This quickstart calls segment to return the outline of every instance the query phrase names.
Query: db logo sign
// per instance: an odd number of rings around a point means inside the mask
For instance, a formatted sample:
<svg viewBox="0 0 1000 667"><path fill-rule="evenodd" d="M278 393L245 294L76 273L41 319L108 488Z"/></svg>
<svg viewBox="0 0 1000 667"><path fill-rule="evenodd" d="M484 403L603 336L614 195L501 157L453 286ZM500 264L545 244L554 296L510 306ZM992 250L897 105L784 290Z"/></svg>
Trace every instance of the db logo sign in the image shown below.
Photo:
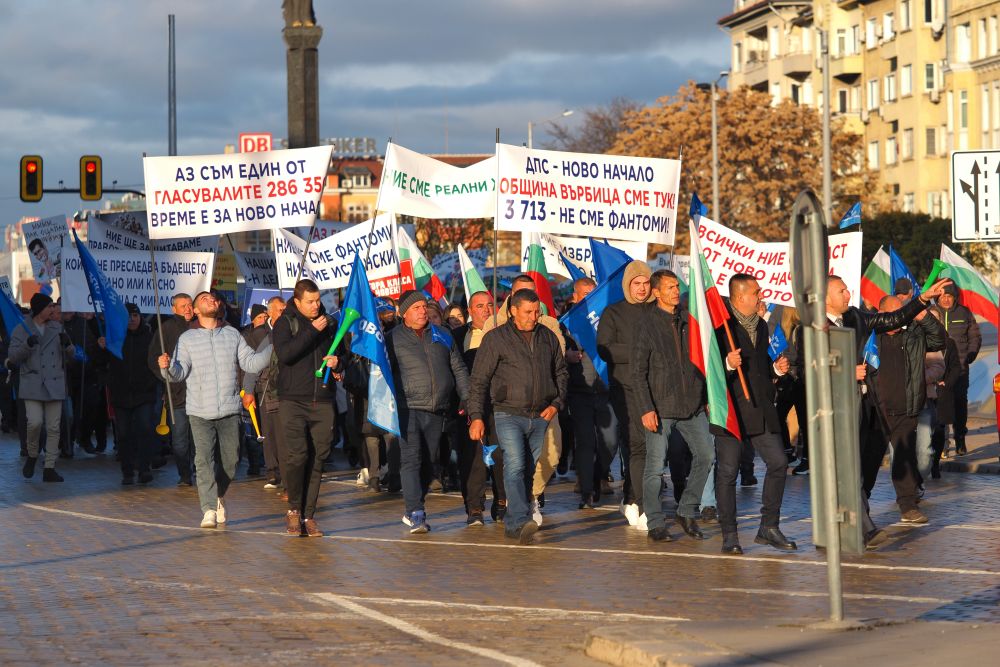
<svg viewBox="0 0 1000 667"><path fill-rule="evenodd" d="M272 137L271 133L241 133L239 136L239 150L242 153L272 151Z"/></svg>

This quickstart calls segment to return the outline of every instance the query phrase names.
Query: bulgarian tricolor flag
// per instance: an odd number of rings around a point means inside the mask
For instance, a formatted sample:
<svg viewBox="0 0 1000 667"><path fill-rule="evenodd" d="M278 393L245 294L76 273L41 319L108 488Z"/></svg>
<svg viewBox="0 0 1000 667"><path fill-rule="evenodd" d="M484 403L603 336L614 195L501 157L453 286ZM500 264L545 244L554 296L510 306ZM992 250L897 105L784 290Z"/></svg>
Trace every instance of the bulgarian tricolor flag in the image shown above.
<svg viewBox="0 0 1000 667"><path fill-rule="evenodd" d="M891 277L891 260L889 255L881 246L862 276L860 288L862 298L871 306L878 307L882 298L892 293L893 287Z"/></svg>
<svg viewBox="0 0 1000 667"><path fill-rule="evenodd" d="M709 418L710 423L725 429L737 439L741 439L735 407L727 387L725 363L718 345L715 333L715 328L723 326L729 314L720 296L701 248L697 228L693 220L690 224L691 254L689 281L689 348L691 361L704 375L707 389Z"/></svg>
<svg viewBox="0 0 1000 667"><path fill-rule="evenodd" d="M442 306L447 303L446 290L443 284L434 272L432 267L420 250L404 229L400 227L397 231L397 250L399 258L400 272L400 289L401 293L410 289L421 290L428 294Z"/></svg>
<svg viewBox="0 0 1000 667"><path fill-rule="evenodd" d="M940 252L940 260L950 265L939 273L939 278L950 278L961 291L961 303L967 307L973 313L980 316L989 321L995 326L1000 326L998 292L974 267L943 243Z"/></svg>
<svg viewBox="0 0 1000 667"><path fill-rule="evenodd" d="M545 314L554 315L555 311L551 289L548 278L543 248L540 237L539 232L530 232L528 254L525 269L525 274L533 278L536 286L536 291L542 304L548 309Z"/></svg>
<svg viewBox="0 0 1000 667"><path fill-rule="evenodd" d="M467 305L472 295L482 291L488 291L474 264L470 259L462 244L458 244L457 250Z"/></svg>

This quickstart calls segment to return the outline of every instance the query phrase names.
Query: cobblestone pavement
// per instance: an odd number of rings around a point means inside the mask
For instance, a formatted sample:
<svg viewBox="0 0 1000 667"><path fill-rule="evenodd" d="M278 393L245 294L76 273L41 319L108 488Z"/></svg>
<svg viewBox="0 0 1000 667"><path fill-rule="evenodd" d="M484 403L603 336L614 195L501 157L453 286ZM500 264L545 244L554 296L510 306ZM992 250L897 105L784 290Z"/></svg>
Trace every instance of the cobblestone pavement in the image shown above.
<svg viewBox="0 0 1000 667"><path fill-rule="evenodd" d="M150 486L121 487L113 456L78 456L57 466L67 482L53 485L21 478L17 443L4 435L0 453L0 664L242 665L257 659L290 664L476 665L481 664L589 665L582 648L587 631L595 627L654 622L683 624L690 621L825 618L827 611L825 564L810 542L808 478L788 477L782 527L801 549L789 555L752 543L759 518L759 487L737 489L744 557L721 555L718 525L707 526L708 541L694 542L673 525L674 542L652 545L617 513L617 498L596 511L578 511L570 477L549 487L544 524L535 546L520 547L505 540L499 525L468 529L458 495L433 495L427 499L431 533L411 537L401 522L402 497L359 491L349 470L327 475L316 519L327 535L319 540L283 536L283 504L257 480L238 479L227 498L231 520L225 529L202 530L195 489L176 487L172 465L159 470ZM945 473L943 480L929 481L922 507L931 519L926 526L901 526L885 469L872 502L875 522L887 527L892 539L876 553L844 557L846 612L856 618L945 620L971 624L1000 623L1000 476ZM668 492L664 501L670 513L674 504Z"/></svg>

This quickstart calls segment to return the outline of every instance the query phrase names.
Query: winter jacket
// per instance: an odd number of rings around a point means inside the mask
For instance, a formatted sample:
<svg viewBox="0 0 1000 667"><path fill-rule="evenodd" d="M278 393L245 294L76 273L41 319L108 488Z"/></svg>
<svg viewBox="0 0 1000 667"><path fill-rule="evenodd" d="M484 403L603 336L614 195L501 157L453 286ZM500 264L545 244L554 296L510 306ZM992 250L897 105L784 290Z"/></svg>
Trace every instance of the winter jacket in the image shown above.
<svg viewBox="0 0 1000 667"><path fill-rule="evenodd" d="M937 424L953 424L955 420L955 409L956 405L955 388L964 372L959 355L956 342L952 338L948 337L945 344L944 353L944 363L945 369L943 379L943 386L939 385L937 389Z"/></svg>
<svg viewBox="0 0 1000 667"><path fill-rule="evenodd" d="M149 349L147 359L149 368L157 375L161 375L158 363L159 356L163 353L173 355L180 336L191 328L192 324L179 315L174 315L162 320L161 328L163 337L163 345L162 352L158 333L154 331L154 342ZM174 407L184 407L186 399L186 386L184 382L169 382L169 388Z"/></svg>
<svg viewBox="0 0 1000 667"><path fill-rule="evenodd" d="M261 326L244 330L241 334L249 346L258 352L271 343L272 326L267 322ZM267 386L270 375L270 365L259 373L244 373L242 381L242 387L245 392L251 394L262 394Z"/></svg>
<svg viewBox="0 0 1000 667"><path fill-rule="evenodd" d="M169 367L161 370L163 377L172 381L186 381L186 410L188 415L211 420L239 414L242 405L239 393L238 371L241 367L246 372L260 372L268 365L271 355L270 345L257 353L247 344L235 328L225 325L210 329L199 327L192 328L180 335Z"/></svg>
<svg viewBox="0 0 1000 667"><path fill-rule="evenodd" d="M706 404L704 378L690 360L687 318L686 310L678 308L673 316L654 303L642 305L642 313L637 325L630 358L632 396L640 416L655 410L660 419L686 419L694 415Z"/></svg>
<svg viewBox="0 0 1000 667"><path fill-rule="evenodd" d="M510 299L509 295L500 306L495 314L495 317L489 317L484 324L483 328L486 333L506 323L509 318ZM554 333L560 345L560 349L564 352L566 348L566 343L561 328L557 319L550 315L543 314L539 316L538 323L542 325Z"/></svg>
<svg viewBox="0 0 1000 667"><path fill-rule="evenodd" d="M758 321L754 344L744 328L734 315L730 321L730 329L737 347L741 350L741 368L746 381L750 398L746 398L737 371L727 369L726 378L729 393L733 400L742 436L753 436L765 433L781 433L781 424L775 405L776 387L774 381L777 376L768 352L769 339L767 323L762 319ZM716 330L716 335L724 363L729 350L728 337L723 326ZM724 434L725 430L712 425L713 433Z"/></svg>
<svg viewBox="0 0 1000 667"><path fill-rule="evenodd" d="M450 347L433 339L431 327L428 323L421 335L405 325L393 328L386 337L387 350L392 367L397 399L401 410L407 409L441 413L448 411L452 404L452 392L457 390L460 399L464 401L467 397L469 382L468 372L460 351L452 338Z"/></svg>
<svg viewBox="0 0 1000 667"><path fill-rule="evenodd" d="M568 385L568 391L572 394L608 394L609 389L597 371L589 356L566 331L565 334L567 349L580 352L582 361L575 363L566 362L569 376Z"/></svg>
<svg viewBox="0 0 1000 667"><path fill-rule="evenodd" d="M926 353L944 349L946 333L941 323L929 314L919 321L914 320L905 328L894 334L884 333L877 337L879 349L890 342L886 339L892 338L894 343L899 343L901 337L904 351L905 367L901 369L888 367L883 362L877 370L870 366L865 381L869 388L869 392L880 402L880 408L884 408L884 404L878 395L878 376L883 373L903 373L905 381L905 395L906 416L918 416L925 406L927 397L924 370Z"/></svg>
<svg viewBox="0 0 1000 667"><path fill-rule="evenodd" d="M967 370L979 353L982 342L981 332L973 314L964 306L956 303L950 310L939 308L943 315L942 320L944 327L950 338L955 340L963 370Z"/></svg>
<svg viewBox="0 0 1000 667"><path fill-rule="evenodd" d="M64 345L61 337L65 335L60 322L48 322L41 333L33 320L26 317L23 326L19 325L15 328L11 337L9 356L11 362L19 366L19 382L17 398L41 401L61 401L67 396L65 364L73 355L75 350L72 344ZM38 340L34 346L28 346L28 336L36 336Z"/></svg>
<svg viewBox="0 0 1000 667"><path fill-rule="evenodd" d="M484 419L488 397L492 402L494 412L534 418L550 406L563 410L567 393L568 373L564 356L558 338L546 326L536 326L530 347L512 320L486 333L476 354L469 390L468 411L471 419Z"/></svg>
<svg viewBox="0 0 1000 667"><path fill-rule="evenodd" d="M152 403L156 398L157 385L161 380L150 371L147 363L148 351L153 342L153 336L149 327L142 323L135 331L127 331L122 348L123 359L119 359L106 350L101 350L97 358L108 365L107 384L113 405L125 408L133 408L145 403Z"/></svg>
<svg viewBox="0 0 1000 667"><path fill-rule="evenodd" d="M293 300L289 302L287 308L274 324L271 336L277 361L276 369L278 377L270 379L276 390L278 399L311 402L332 402L335 397L335 384L331 381L327 388L323 388L323 378L317 378L315 373L324 363L323 358L327 354L338 327L336 320L320 332L313 326L312 322L298 311ZM319 317L325 317L325 310L321 305ZM342 345L335 353L342 357ZM293 333L293 319L295 323Z"/></svg>

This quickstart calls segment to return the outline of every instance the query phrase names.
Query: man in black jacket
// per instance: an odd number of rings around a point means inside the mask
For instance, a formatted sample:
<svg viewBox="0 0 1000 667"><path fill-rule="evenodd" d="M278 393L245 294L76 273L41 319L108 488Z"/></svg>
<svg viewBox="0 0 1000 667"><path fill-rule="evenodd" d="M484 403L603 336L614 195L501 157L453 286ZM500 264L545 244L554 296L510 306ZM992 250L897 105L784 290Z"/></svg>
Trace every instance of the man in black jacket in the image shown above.
<svg viewBox="0 0 1000 667"><path fill-rule="evenodd" d="M666 541L670 540L660 499L661 478L669 437L674 429L678 430L688 444L692 454L691 470L677 509L676 520L685 532L696 539L705 539L695 519L700 516L701 497L714 460L714 447L705 410L706 402L704 378L690 359L687 313L680 305L679 279L671 270L660 270L652 274L650 282L655 302L643 307L642 316L638 323L630 361L634 402L646 432L645 437L646 455L643 476L643 506L651 541Z"/></svg>
<svg viewBox="0 0 1000 667"><path fill-rule="evenodd" d="M461 402L466 400L468 388L468 373L463 359L450 334L440 327L429 324L426 297L418 290L409 290L400 296L399 309L403 325L395 327L386 337L387 351L392 364L400 421L401 480L405 506L403 521L414 534L427 532L430 528L426 521L424 502L426 488L421 479L422 450L427 449L432 467L437 463L437 450L443 431L446 413L450 406L452 391L457 390Z"/></svg>
<svg viewBox="0 0 1000 667"><path fill-rule="evenodd" d="M320 300L319 288L312 280L304 279L296 283L291 302L276 322L271 335L277 362L277 377L270 380L275 383L279 402L279 420L285 435L286 455L284 480L288 493L288 510L286 516L286 532L290 535L322 536L314 517L324 463L329 454L331 436L335 418L333 382L326 389L314 371L325 365L338 370L338 356L326 354L337 329L337 320L326 315Z"/></svg>
<svg viewBox="0 0 1000 667"><path fill-rule="evenodd" d="M491 401L498 440L504 459L504 479L508 502L504 533L509 537L518 538L521 544L529 544L538 528L537 522L531 518L526 471L533 472L541 455L547 427L565 404L568 378L566 363L557 338L547 327L538 325L541 312L539 297L533 290L522 289L509 298L510 316L508 321L487 333L476 356L469 392L470 438L479 442L485 435L485 408L488 396ZM530 462L525 459L525 446L530 450Z"/></svg>
<svg viewBox="0 0 1000 667"><path fill-rule="evenodd" d="M107 382L116 419L118 448L121 457L122 485L132 485L137 471L139 483L146 484L154 479L150 470L152 438L154 420L153 411L158 381L149 368L147 358L152 342L152 332L142 321L139 309L135 304L129 303L125 305L129 316L126 336L122 348L122 360L107 352L105 337L100 337L97 342L108 364Z"/></svg>
<svg viewBox="0 0 1000 667"><path fill-rule="evenodd" d="M937 303L943 314L944 327L949 337L955 341L963 371L953 389L954 413L953 430L957 455L967 454L965 440L967 429L969 376L969 368L978 355L982 341L980 330L972 311L958 302L959 291L956 285L950 284L937 299Z"/></svg>
<svg viewBox="0 0 1000 667"><path fill-rule="evenodd" d="M869 363L870 373L865 380L870 388L874 385L879 408L886 427L886 441L893 447L892 466L892 478L903 523L926 523L928 519L917 507L917 494L918 478L916 452L916 430L919 416L926 402L925 363L925 352L943 350L947 333L939 321L922 309L908 326L878 334L877 339L879 361L877 365ZM887 313L898 311L902 306L902 301L896 296L885 296L879 304L880 311Z"/></svg>
<svg viewBox="0 0 1000 667"><path fill-rule="evenodd" d="M626 267L622 281L625 300L609 305L603 312L598 325L597 338L598 354L607 363L610 383L610 399L617 421L618 438L622 460L625 461L622 505L624 514L630 525L645 531L646 518L641 514L643 487L642 477L645 466L645 436L641 421L632 401L632 376L630 362L633 341L642 310L642 305L652 299L650 284L651 271L646 263L635 260Z"/></svg>
<svg viewBox="0 0 1000 667"><path fill-rule="evenodd" d="M194 447L185 403L186 395L185 382L167 382L166 385L173 402L174 421L170 426L171 444L179 477L177 486L192 486L193 457ZM154 340L148 351L147 365L157 378L161 377L160 370L157 359L163 352L172 356L180 336L189 329L194 315L192 296L185 293L178 293L172 297L171 302L174 315L162 321L163 351L158 340ZM168 402L167 396L163 395L162 402Z"/></svg>
<svg viewBox="0 0 1000 667"><path fill-rule="evenodd" d="M741 434L761 457L767 467L762 494L761 524L755 542L783 550L795 550L798 546L783 535L778 526L785 482L787 461L780 433L781 427L774 400L776 392L774 379L789 372L789 360L781 355L773 364L768 353L769 331L766 323L758 314L758 307L761 302L759 283L749 274L738 273L731 277L729 283L730 304L733 318L731 329L736 347L730 351L724 329L717 330L717 338L726 361L728 390L734 405ZM742 442L723 429L714 426L717 462L716 493L720 525L723 533L722 553L743 554L737 532L736 509L736 478L739 471ZM750 395L745 396L737 369L742 371Z"/></svg>
<svg viewBox="0 0 1000 667"><path fill-rule="evenodd" d="M244 375L243 387L244 393L242 401L245 409L249 410L251 406L255 407L261 434L264 438L263 447L266 480L264 486L267 490L277 489L283 485L284 476L283 472L285 457L284 434L278 425L278 405L276 388L271 380L270 367L258 374L248 373ZM244 334L245 340L257 352L272 343L271 334L278 319L286 309L286 301L280 296L274 296L267 301L265 322Z"/></svg>

